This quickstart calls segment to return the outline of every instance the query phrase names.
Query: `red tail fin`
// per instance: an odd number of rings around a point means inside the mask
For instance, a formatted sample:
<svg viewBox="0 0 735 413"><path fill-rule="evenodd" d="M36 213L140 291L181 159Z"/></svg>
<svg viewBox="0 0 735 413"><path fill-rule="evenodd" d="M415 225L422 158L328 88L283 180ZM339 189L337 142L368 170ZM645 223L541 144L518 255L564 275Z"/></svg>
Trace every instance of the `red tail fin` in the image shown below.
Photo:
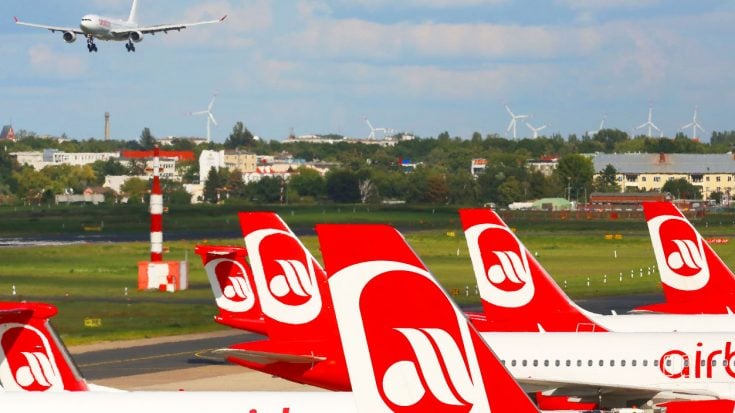
<svg viewBox="0 0 735 413"><path fill-rule="evenodd" d="M328 274L343 345L357 404L366 411L423 412L534 412L538 411L472 326L444 292L398 232L391 227L375 225L318 225L317 230Z"/></svg>
<svg viewBox="0 0 735 413"><path fill-rule="evenodd" d="M87 383L82 379L66 349L49 324L49 319L57 313L56 307L47 304L31 303L16 303L2 302L0 306L0 381L5 390L28 391L88 391Z"/></svg>
<svg viewBox="0 0 735 413"><path fill-rule="evenodd" d="M245 249L241 247L220 246L198 245L195 249L196 253L200 255L212 289L220 314L214 318L217 322L232 327L246 330L261 334L266 334L263 315L253 287L252 271L245 260L247 254Z"/></svg>
<svg viewBox="0 0 735 413"><path fill-rule="evenodd" d="M350 386L339 337L326 275L320 265L278 216L271 212L249 212L238 214L251 267L252 283L264 320L264 329L268 337L267 341L239 344L232 348L263 354L267 353L269 361L265 362L246 358L232 359L237 363L294 381L313 385L333 390L349 390ZM294 358L315 360L313 364L295 363L287 361Z"/></svg>
<svg viewBox="0 0 735 413"><path fill-rule="evenodd" d="M587 331L606 331L603 327L596 324L589 318L589 313L576 306L528 251L496 213L488 209L461 209L460 215L488 324L475 323L481 330L530 332L540 330L562 332Z"/></svg>
<svg viewBox="0 0 735 413"><path fill-rule="evenodd" d="M645 202L643 206L663 287L666 303L640 307L635 310L671 313L702 313L723 314L735 309L735 276L686 218L673 204L666 202Z"/></svg>

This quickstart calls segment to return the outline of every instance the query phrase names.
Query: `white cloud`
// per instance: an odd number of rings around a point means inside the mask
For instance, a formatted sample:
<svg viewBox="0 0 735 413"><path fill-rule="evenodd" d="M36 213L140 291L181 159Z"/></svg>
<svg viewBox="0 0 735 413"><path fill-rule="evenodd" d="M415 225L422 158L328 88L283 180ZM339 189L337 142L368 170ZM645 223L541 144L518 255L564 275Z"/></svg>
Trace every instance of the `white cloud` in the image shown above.
<svg viewBox="0 0 735 413"><path fill-rule="evenodd" d="M595 10L608 9L625 8L629 9L644 8L661 4L662 0L555 0L556 4L575 10Z"/></svg>
<svg viewBox="0 0 735 413"><path fill-rule="evenodd" d="M44 44L33 45L28 51L28 54L31 67L37 73L63 77L77 77L87 72L87 65L86 60L68 53L56 53Z"/></svg>
<svg viewBox="0 0 735 413"><path fill-rule="evenodd" d="M398 2L391 0L339 0L343 3L348 3L352 5L356 4L368 8L377 8L389 5L395 7L434 8L437 9L474 7L485 6L489 6L507 3L510 0L405 0Z"/></svg>

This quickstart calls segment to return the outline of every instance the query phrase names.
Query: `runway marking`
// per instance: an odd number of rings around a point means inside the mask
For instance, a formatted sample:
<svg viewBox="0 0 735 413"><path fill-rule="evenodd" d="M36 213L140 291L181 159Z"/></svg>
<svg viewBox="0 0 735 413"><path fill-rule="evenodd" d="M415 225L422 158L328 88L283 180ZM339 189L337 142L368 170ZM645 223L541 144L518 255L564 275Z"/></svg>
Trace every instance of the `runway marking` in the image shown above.
<svg viewBox="0 0 735 413"><path fill-rule="evenodd" d="M195 356L200 353L207 351L212 351L216 349L205 349L193 353L190 351L181 352L177 353L168 353L159 355L143 357L114 360L95 363L81 364L79 366L80 368L102 366L106 365L119 364L131 362L158 359L162 358L180 356L190 354L194 354Z"/></svg>

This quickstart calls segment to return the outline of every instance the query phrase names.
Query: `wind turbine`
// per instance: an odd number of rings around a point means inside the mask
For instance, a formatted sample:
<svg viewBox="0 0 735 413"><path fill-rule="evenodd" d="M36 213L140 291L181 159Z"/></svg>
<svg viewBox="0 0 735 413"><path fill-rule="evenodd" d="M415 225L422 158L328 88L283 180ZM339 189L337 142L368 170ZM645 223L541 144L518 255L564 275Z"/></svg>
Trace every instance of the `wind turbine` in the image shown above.
<svg viewBox="0 0 735 413"><path fill-rule="evenodd" d="M533 139L537 139L539 135L539 132L547 127L547 125L544 125L537 128L534 128L530 123L526 122L526 126L533 132Z"/></svg>
<svg viewBox="0 0 735 413"><path fill-rule="evenodd" d="M589 132L589 134L592 138L593 137L596 135L604 128L604 124L606 120L607 115L604 115L601 121L598 129L594 131Z"/></svg>
<svg viewBox="0 0 735 413"><path fill-rule="evenodd" d="M214 94L209 104L207 109L203 111L194 112L190 114L194 116L202 115L206 115L207 121L207 143L211 143L211 125L214 124L215 128L218 124L212 112L212 109L216 99L217 95L218 94Z"/></svg>
<svg viewBox="0 0 735 413"><path fill-rule="evenodd" d="M657 127L652 121L652 107L649 107L649 111L648 118L647 122L635 128L636 130L641 129L648 127L648 133L647 135L650 139L652 136L652 130L654 129L661 133L661 136L663 136L663 133L660 128Z"/></svg>
<svg viewBox="0 0 735 413"><path fill-rule="evenodd" d="M525 119L529 117L528 115L515 115L512 111L506 103L505 107L508 113L511 117L511 120L506 131L509 132L512 130L514 140L517 139L517 135L516 131L517 121L523 119Z"/></svg>
<svg viewBox="0 0 735 413"><path fill-rule="evenodd" d="M692 122L689 123L680 128L683 130L691 127L692 129L692 140L698 140L697 133L697 129L705 133L705 129L699 124L697 120L698 113L698 109L696 106L695 108Z"/></svg>
<svg viewBox="0 0 735 413"><path fill-rule="evenodd" d="M374 140L375 138L375 133L377 132L381 132L384 134L384 138L385 138L385 134L388 132L386 128L374 128L373 126L367 117L365 117L365 120L367 124L371 131L368 137L368 140Z"/></svg>

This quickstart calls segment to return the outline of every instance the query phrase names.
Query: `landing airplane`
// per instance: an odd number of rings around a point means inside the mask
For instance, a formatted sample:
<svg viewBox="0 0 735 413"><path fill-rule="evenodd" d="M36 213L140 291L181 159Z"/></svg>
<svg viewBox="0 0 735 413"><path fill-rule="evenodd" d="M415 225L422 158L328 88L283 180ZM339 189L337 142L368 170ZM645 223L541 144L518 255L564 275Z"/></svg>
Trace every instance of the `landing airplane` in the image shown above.
<svg viewBox="0 0 735 413"><path fill-rule="evenodd" d="M154 35L159 32L180 31L186 28L201 25L219 23L225 20L227 16L217 20L204 21L189 23L166 24L149 26L140 25L137 20L138 10L138 0L133 0L130 14L127 20L111 18L93 14L89 14L82 17L79 28L51 26L20 21L17 17L13 17L16 24L49 30L53 33L62 31L62 38L67 43L74 43L78 34L87 38L87 47L89 52L97 52L98 48L94 41L96 39L107 41L126 41L126 48L128 52L136 52L135 44L141 42L146 34Z"/></svg>
<svg viewBox="0 0 735 413"><path fill-rule="evenodd" d="M735 315L702 314L698 315L650 314L603 315L590 312L576 305L556 283L498 215L490 209L463 209L459 211L473 267L486 317L472 317L479 331L505 331L528 332L538 331L571 332L593 331L636 332L735 332Z"/></svg>
<svg viewBox="0 0 735 413"><path fill-rule="evenodd" d="M665 302L638 307L634 311L645 312L688 314L732 314L735 307L735 276L687 219L671 202L644 202L643 206L653 246L665 298Z"/></svg>

